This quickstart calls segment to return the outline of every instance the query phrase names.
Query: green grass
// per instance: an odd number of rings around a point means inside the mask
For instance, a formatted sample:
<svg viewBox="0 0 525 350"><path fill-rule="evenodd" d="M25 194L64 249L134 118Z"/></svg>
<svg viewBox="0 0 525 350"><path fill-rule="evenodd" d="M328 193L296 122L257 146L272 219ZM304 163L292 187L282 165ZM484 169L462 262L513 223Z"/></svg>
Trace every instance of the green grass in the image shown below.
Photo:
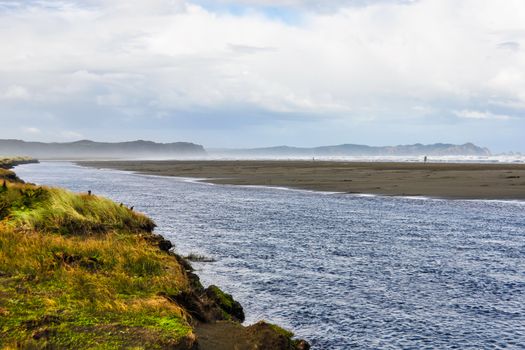
<svg viewBox="0 0 525 350"><path fill-rule="evenodd" d="M277 333L287 338L291 338L294 336L293 332L292 332L281 327L277 325L268 323L271 329L272 329Z"/></svg>
<svg viewBox="0 0 525 350"><path fill-rule="evenodd" d="M96 196L84 194L79 195L62 189L39 187L29 185L9 184L6 190L1 188L0 207L0 219L7 217L10 225L19 230L46 232L55 232L63 234L80 235L95 233L103 233L115 230L124 230L135 233L143 231L151 232L155 225L150 219L143 215L136 213L124 206L117 205L108 199Z"/></svg>
<svg viewBox="0 0 525 350"><path fill-rule="evenodd" d="M218 301L221 306L225 308L230 309L233 307L234 300L233 300L232 296L224 292L219 288L213 285L208 288L209 292L213 294L214 298Z"/></svg>
<svg viewBox="0 0 525 350"><path fill-rule="evenodd" d="M154 222L145 216L99 196L73 193L62 189L43 187L21 183L14 173L0 169L0 175L7 172L6 183L0 182L0 349L192 349L195 342L194 317L211 321L218 319L244 319L242 306L214 285L205 290L188 271L192 269L185 260L159 248L161 238L153 234ZM287 336L291 334L279 328L272 328L275 334Z"/></svg>
<svg viewBox="0 0 525 350"><path fill-rule="evenodd" d="M157 247L150 238L154 223L147 217L100 197L84 194L76 194L63 190L9 182L6 189L0 186L0 348L116 348L168 348L193 337L189 314L180 306L160 295L173 295L190 289L190 284L183 268L175 258Z"/></svg>

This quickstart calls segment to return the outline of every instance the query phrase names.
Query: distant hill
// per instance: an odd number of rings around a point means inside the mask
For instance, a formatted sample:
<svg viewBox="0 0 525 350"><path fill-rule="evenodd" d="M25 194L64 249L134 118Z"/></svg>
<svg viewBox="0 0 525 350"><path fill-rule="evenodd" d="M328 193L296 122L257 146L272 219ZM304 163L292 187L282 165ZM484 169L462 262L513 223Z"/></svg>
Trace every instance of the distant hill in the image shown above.
<svg viewBox="0 0 525 350"><path fill-rule="evenodd" d="M378 147L352 144L347 144L309 148L282 146L264 148L242 149L233 149L216 151L216 153L233 156L277 157L320 156L425 156L487 156L492 153L486 148L482 148L471 143L460 145L437 143L436 144L426 145L420 144Z"/></svg>
<svg viewBox="0 0 525 350"><path fill-rule="evenodd" d="M112 143L96 142L88 140L84 140L66 143L54 143L28 142L20 140L0 140L0 155L20 155L33 157L43 159L75 159L98 158L180 158L207 155L203 146L186 142L164 143L158 143L142 140L126 142Z"/></svg>
<svg viewBox="0 0 525 350"><path fill-rule="evenodd" d="M141 140L126 142L114 143L96 142L87 140L65 143L54 143L28 142L20 140L0 140L0 155L7 156L22 155L42 159L108 159L112 158L129 159L151 158L149 159L202 157L208 155L203 146L187 142L161 143ZM470 143L459 145L438 143L429 145L420 144L378 147L352 144L347 144L309 148L281 146L262 148L213 150L209 156L254 157L323 157L336 156L471 156L487 156L491 154L489 150Z"/></svg>

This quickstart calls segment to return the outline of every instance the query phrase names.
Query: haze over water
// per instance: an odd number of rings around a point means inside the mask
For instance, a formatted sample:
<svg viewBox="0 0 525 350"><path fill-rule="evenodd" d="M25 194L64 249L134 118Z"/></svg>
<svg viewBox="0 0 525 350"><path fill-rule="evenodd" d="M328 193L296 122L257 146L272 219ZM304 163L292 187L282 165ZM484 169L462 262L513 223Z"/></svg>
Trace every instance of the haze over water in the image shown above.
<svg viewBox="0 0 525 350"><path fill-rule="evenodd" d="M41 184L61 186L77 191L91 191L130 205L152 217L158 224L157 231L174 241L177 252L185 255L193 252L216 258L215 263L193 263L204 284L217 284L233 295L245 308L248 323L263 319L291 328L298 335L311 341L314 349L393 348L521 348L525 342L525 202L440 200L346 195L254 187L218 186L184 181L180 179L138 175L122 172L83 168L67 163L42 163L17 167L16 172L24 180Z"/></svg>

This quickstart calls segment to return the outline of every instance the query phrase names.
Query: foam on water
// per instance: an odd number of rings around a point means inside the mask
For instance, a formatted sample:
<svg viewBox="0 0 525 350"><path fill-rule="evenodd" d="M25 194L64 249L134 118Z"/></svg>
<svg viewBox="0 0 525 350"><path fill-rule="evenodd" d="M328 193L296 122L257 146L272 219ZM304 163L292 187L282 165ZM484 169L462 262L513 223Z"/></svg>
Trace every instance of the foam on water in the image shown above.
<svg viewBox="0 0 525 350"><path fill-rule="evenodd" d="M475 156L463 156L459 155L451 156L428 156L428 162L447 163L525 163L525 155L519 154L509 154L507 155ZM425 156L413 156L315 156L315 161L330 161L353 162L422 162ZM242 157L244 156L217 157L212 155L201 160L308 160L312 160L312 156L258 156Z"/></svg>
<svg viewBox="0 0 525 350"><path fill-rule="evenodd" d="M181 254L196 253L218 259L213 263L194 263L204 284L218 284L236 297L245 307L249 322L264 319L289 327L299 336L309 339L315 349L386 349L453 348L466 349L521 348L525 342L525 202L470 200L455 200L314 193L307 191L286 191L269 188L213 185L173 178L146 176L116 171L106 171L77 167L67 163L43 163L20 166L16 170L21 177L32 182L66 187L76 191L91 191L130 205L150 215L158 224L158 232L172 239Z"/></svg>

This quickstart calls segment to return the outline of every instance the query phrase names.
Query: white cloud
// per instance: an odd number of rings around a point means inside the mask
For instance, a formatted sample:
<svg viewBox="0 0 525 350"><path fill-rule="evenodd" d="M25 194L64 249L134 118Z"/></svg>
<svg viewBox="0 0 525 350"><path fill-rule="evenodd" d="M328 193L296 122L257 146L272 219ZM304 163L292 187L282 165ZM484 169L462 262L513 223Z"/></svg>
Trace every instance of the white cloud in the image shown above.
<svg viewBox="0 0 525 350"><path fill-rule="evenodd" d="M4 93L0 95L1 98L11 100L26 100L30 98L31 96L28 90L22 86L14 85L12 85L5 89Z"/></svg>
<svg viewBox="0 0 525 350"><path fill-rule="evenodd" d="M161 114L164 120L186 117L185 123L190 125L193 111L214 111L217 116L241 109L235 117L240 125L252 113L264 111L275 115L265 123L276 123L292 114L298 118L316 118L320 122L347 120L346 126L354 121L371 120L380 124L394 119L410 121L419 118L428 124L445 113L489 110L494 120L511 120L494 116L512 117L525 111L525 50L521 50L525 37L525 1L507 0L504 5L497 0L343 1L222 1L237 4L287 6L294 14L299 20L290 22L268 15L263 8L240 12L216 11L204 5L207 1L160 0L152 1L90 1L22 2L5 10L0 5L0 41L10 44L0 46L0 98L9 100L9 110L0 108L0 120L48 112L56 116L55 129L64 126L77 130L134 122L139 128Z"/></svg>
<svg viewBox="0 0 525 350"><path fill-rule="evenodd" d="M81 133L69 130L64 130L59 132L59 136L63 139L70 140L78 140L84 137L83 136Z"/></svg>
<svg viewBox="0 0 525 350"><path fill-rule="evenodd" d="M495 114L488 111L465 110L460 110L462 111L454 111L454 114L459 117L465 119L488 120L508 120L515 119L512 117L507 115L499 114Z"/></svg>
<svg viewBox="0 0 525 350"><path fill-rule="evenodd" d="M512 52L516 52L520 50L521 49L521 45L519 42L513 41L508 41L500 43L497 46L499 49L508 50Z"/></svg>
<svg viewBox="0 0 525 350"><path fill-rule="evenodd" d="M114 107L122 106L126 105L126 100L121 95L115 94L108 94L104 95L100 95L96 97L97 104L103 106L116 106Z"/></svg>
<svg viewBox="0 0 525 350"><path fill-rule="evenodd" d="M42 131L38 128L34 127L25 127L21 130L25 133L34 135L38 134L41 134Z"/></svg>
<svg viewBox="0 0 525 350"><path fill-rule="evenodd" d="M317 11L334 11L340 8L349 7L367 6L377 4L391 3L398 4L409 4L419 0L325 0L321 1L315 0L207 0L201 0L199 3L207 4L212 3L241 5L252 6L277 7L287 7L312 10Z"/></svg>
<svg viewBox="0 0 525 350"><path fill-rule="evenodd" d="M2 16L6 24L0 31L0 37L19 37L13 44L3 48L0 60L4 70L19 72L27 82L33 84L43 99L66 99L73 95L91 96L93 103L110 105L133 99L136 94L150 99L151 104L170 108L209 107L241 103L271 110L316 113L334 113L388 104L392 100L407 109L414 104L433 104L434 100L455 102L492 96L521 101L525 83L521 77L510 92L507 83L509 71L523 72L525 68L525 56L517 51L511 56L498 49L516 42L516 30L525 28L521 1L509 1L505 8L496 2L433 0L415 2L409 6L377 1L373 6L343 8L356 2L335 1L343 7L338 13L306 14L300 26L290 25L253 13L240 16L218 15L195 5L160 0L153 2L92 2L90 7L67 6L57 9L38 8ZM28 92L17 86L9 95L28 98ZM306 5L308 1L288 1L289 5Z"/></svg>

